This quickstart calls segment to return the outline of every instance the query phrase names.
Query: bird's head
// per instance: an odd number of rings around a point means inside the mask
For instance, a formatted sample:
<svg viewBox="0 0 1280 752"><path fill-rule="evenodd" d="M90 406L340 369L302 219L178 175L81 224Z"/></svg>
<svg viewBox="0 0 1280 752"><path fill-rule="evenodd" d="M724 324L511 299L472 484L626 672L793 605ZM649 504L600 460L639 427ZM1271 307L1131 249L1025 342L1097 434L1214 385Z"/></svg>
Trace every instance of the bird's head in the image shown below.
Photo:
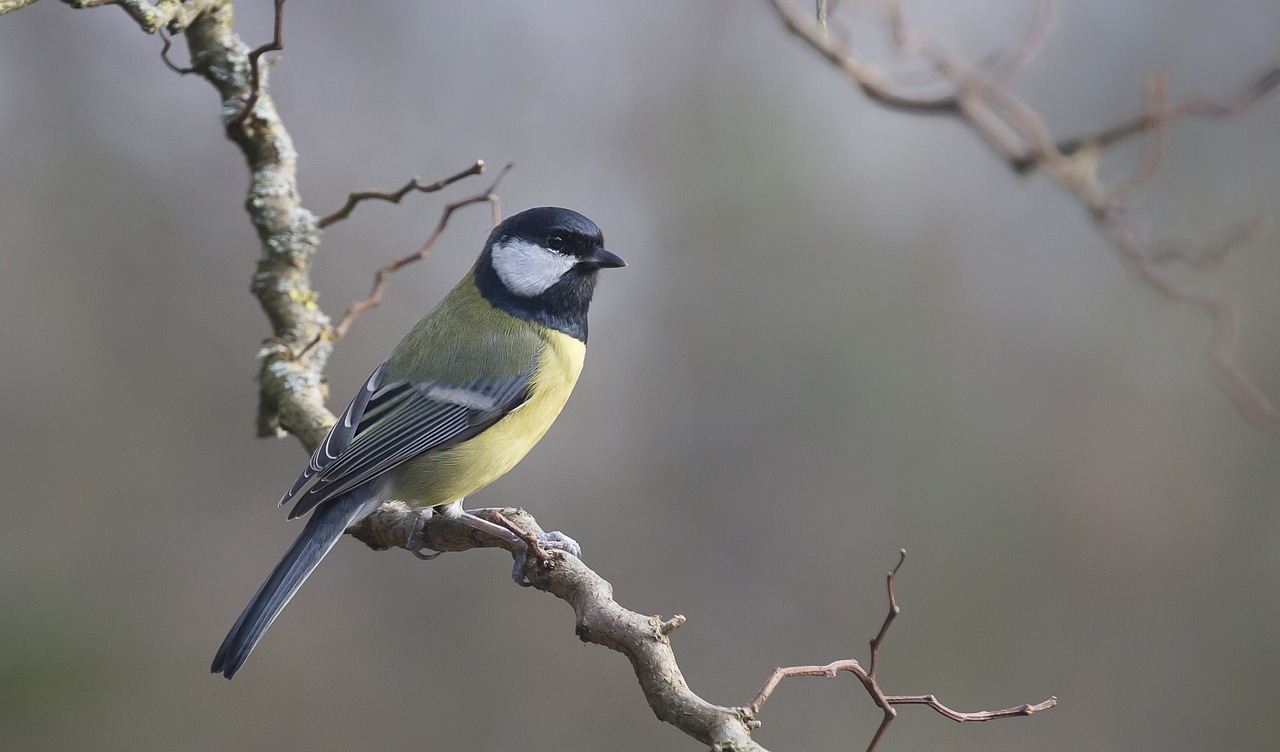
<svg viewBox="0 0 1280 752"><path fill-rule="evenodd" d="M594 222L576 211L556 207L538 207L515 214L497 225L491 233L476 268L476 279L481 292L494 305L514 315L546 325L585 340L587 309L592 297L599 269L626 266L625 260L605 249L601 231Z"/></svg>

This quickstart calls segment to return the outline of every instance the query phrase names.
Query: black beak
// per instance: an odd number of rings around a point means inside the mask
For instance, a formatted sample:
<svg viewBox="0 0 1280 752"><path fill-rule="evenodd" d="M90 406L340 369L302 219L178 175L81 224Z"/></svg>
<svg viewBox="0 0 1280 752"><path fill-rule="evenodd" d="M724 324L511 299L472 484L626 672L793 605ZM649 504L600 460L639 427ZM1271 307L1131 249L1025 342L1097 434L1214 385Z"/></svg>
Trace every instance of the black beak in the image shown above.
<svg viewBox="0 0 1280 752"><path fill-rule="evenodd" d="M592 268L617 268L627 266L626 262L619 256L601 247L594 250L592 254L583 258L580 263Z"/></svg>

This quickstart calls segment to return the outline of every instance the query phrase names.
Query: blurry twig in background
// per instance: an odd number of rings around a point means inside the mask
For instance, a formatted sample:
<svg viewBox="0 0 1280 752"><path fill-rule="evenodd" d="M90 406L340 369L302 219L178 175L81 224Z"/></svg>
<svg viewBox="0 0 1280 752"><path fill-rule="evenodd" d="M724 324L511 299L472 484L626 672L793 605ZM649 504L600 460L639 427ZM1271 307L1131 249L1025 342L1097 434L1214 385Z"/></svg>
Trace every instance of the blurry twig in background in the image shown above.
<svg viewBox="0 0 1280 752"><path fill-rule="evenodd" d="M889 609L878 633L870 642L870 669L865 669L854 659L839 660L823 666L776 667L758 694L743 710L748 719L754 719L782 679L805 676L820 676L833 679L841 670L855 674L884 716L867 748L867 752L873 752L890 724L896 717L895 705L910 704L926 704L945 717L960 722L979 722L1030 715L1056 706L1057 700L1055 696L1036 704L1026 704L1012 708L991 711L961 712L953 710L943 704L933 695L885 695L879 684L877 674L879 651L889 627L901 610L897 604L894 586L895 577L905 560L906 550L902 549L899 561L887 576L887 585Z"/></svg>
<svg viewBox="0 0 1280 752"><path fill-rule="evenodd" d="M1239 223L1203 253L1181 252L1182 244L1151 245L1132 210L1131 201L1155 177L1163 161L1161 132L1176 122L1192 117L1233 118L1246 114L1280 84L1280 65L1265 70L1232 103L1218 104L1197 99L1173 105L1167 103L1165 80L1157 75L1148 81L1144 114L1092 134L1056 142L1041 116L1006 86L1010 73L1029 64L1043 47L1052 25L1052 6L1048 0L1040 0L1034 19L1019 48L994 65L976 66L949 50L930 32L906 25L899 0L875 0L859 4L854 10L871 11L887 25L893 42L901 52L920 56L952 90L941 96L918 97L903 93L895 80L877 67L852 55L844 44L835 41L800 0L770 0L786 28L816 50L871 99L894 110L954 117L974 129L1019 175L1039 170L1077 199L1137 279L1167 299L1199 309L1213 324L1208 358L1213 379L1248 423L1280 437L1280 412L1233 360L1239 325L1237 307L1225 297L1191 291L1169 280L1158 268L1161 263L1177 258L1203 269L1221 261L1232 246L1257 236L1269 225L1266 218L1249 218ZM1146 138L1141 158L1128 178L1117 187L1104 186L1098 176L1099 160L1107 147L1136 134ZM826 11L831 16L837 11L833 3Z"/></svg>

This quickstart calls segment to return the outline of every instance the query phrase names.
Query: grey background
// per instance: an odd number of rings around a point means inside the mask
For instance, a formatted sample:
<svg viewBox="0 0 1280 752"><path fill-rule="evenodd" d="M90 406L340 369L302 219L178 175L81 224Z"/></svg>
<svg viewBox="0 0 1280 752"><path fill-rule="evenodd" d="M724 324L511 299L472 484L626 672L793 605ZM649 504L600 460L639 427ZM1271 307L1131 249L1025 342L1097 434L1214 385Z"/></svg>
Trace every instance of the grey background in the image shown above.
<svg viewBox="0 0 1280 752"><path fill-rule="evenodd" d="M889 692L935 692L958 709L997 708L1058 694L1062 706L1040 717L960 728L924 709L904 709L883 750L1273 750L1280 744L1274 677L1280 669L1279 441L1245 426L1207 376L1207 322L1134 284L1075 204L1042 178L1017 179L957 123L881 111L781 29L765 2L289 4L283 61L272 70L273 92L300 151L303 198L318 213L338 207L348 191L446 175L476 159L519 164L500 190L507 213L542 203L571 206L594 218L631 267L605 277L593 311L591 353L577 393L554 430L518 469L470 502L526 505L544 524L572 532L623 603L643 612L690 617L673 641L694 691L720 704L746 703L774 665L861 657L884 612L883 577L902 546L911 552L898 587L902 608L880 669ZM343 540L291 605L232 684L205 673L224 631L297 531L272 504L305 458L296 442L253 439L255 349L269 330L247 287L258 247L242 209L245 165L221 131L212 87L162 67L158 47L120 10L77 11L46 1L0 19L0 478L0 747L7 749L696 749L698 745L652 718L622 657L578 642L564 604L510 584L507 559L492 551L446 556L430 564ZM1135 114L1147 74L1166 72L1174 95L1229 95L1277 57L1280 8L1266 0L1222 2L1064 2L1054 37L1016 86L1063 137ZM1156 234L1198 238L1280 202L1280 102L1272 99L1239 123L1187 123L1168 134L1169 165L1142 202ZM485 211L460 214L431 258L393 278L385 304L357 321L329 369L337 408L405 331L470 265L488 228ZM326 234L314 280L331 315L366 293L373 268L416 248L436 221L440 201L416 196L401 207L368 205ZM767 707L759 739L777 750L861 749L878 716L854 681L788 683ZM1243 306L1240 362L1270 395L1280 395L1280 258L1275 237L1243 247L1213 279ZM1014 42L1032 13L1028 2L910 2L908 15L975 59ZM269 2L240 3L238 29L253 43L269 38ZM1118 150L1104 175L1123 177L1137 144ZM879 55L878 30L859 35Z"/></svg>

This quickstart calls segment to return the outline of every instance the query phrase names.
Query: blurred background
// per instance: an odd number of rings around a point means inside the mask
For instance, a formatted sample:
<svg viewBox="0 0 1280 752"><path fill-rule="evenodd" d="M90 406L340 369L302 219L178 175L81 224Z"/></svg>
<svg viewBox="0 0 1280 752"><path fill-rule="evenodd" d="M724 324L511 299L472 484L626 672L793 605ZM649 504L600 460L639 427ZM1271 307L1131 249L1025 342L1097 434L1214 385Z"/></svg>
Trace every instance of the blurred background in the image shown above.
<svg viewBox="0 0 1280 752"><path fill-rule="evenodd" d="M560 423L520 467L468 503L527 506L545 526L570 531L628 608L690 619L672 639L693 690L721 705L748 702L773 666L861 657L885 613L884 574L908 548L897 591L903 610L881 657L886 691L936 694L958 710L997 708L1059 696L1061 707L1035 718L959 727L925 709L904 708L882 750L1275 750L1280 744L1274 677L1280 670L1280 440L1248 427L1207 376L1208 322L1135 284L1077 206L1040 176L1019 179L958 123L882 111L782 29L766 2L581 2L290 4L272 92L298 148L304 202L319 214L339 207L349 191L450 175L476 159L518 165L500 189L505 212L552 203L592 216L630 268L606 275L596 298L587 370ZM298 442L254 439L256 351L268 324L247 289L259 248L242 206L247 177L239 152L223 137L213 88L162 66L159 45L117 8L83 12L45 1L0 19L0 454L5 520L0 529L0 747L9 750L411 749L698 749L698 744L653 718L623 657L576 640L566 605L510 583L508 558L491 550L448 555L430 563L344 539L276 623L233 684L207 674L211 654L242 607L298 530L273 504L305 459ZM1078 0L1063 4L1047 49L1015 85L1064 138L1138 113L1146 76L1164 71L1175 99L1200 93L1227 101L1278 56L1280 7L1269 1ZM1244 215L1280 209L1280 98L1237 122L1188 122L1168 133L1169 164L1141 202L1155 235L1206 240ZM336 351L328 373L336 407L475 259L489 226L484 208L458 214L430 259L392 278L383 307L363 315ZM367 292L373 269L420 246L445 201L483 188L485 178L396 206L369 203L326 233L314 270L323 308L334 316ZM764 710L759 740L776 750L862 749L880 717L857 683L845 678L788 682ZM1280 399L1280 243L1275 236L1238 248L1219 275L1185 280L1221 288L1242 307L1241 366ZM1033 13L1030 0L917 1L907 14L973 59L1014 46ZM252 45L270 38L270 2L238 2L237 28ZM1112 154L1103 177L1121 179L1139 151L1136 142ZM878 57L883 34L872 25L857 38ZM894 71L919 70L884 53Z"/></svg>

